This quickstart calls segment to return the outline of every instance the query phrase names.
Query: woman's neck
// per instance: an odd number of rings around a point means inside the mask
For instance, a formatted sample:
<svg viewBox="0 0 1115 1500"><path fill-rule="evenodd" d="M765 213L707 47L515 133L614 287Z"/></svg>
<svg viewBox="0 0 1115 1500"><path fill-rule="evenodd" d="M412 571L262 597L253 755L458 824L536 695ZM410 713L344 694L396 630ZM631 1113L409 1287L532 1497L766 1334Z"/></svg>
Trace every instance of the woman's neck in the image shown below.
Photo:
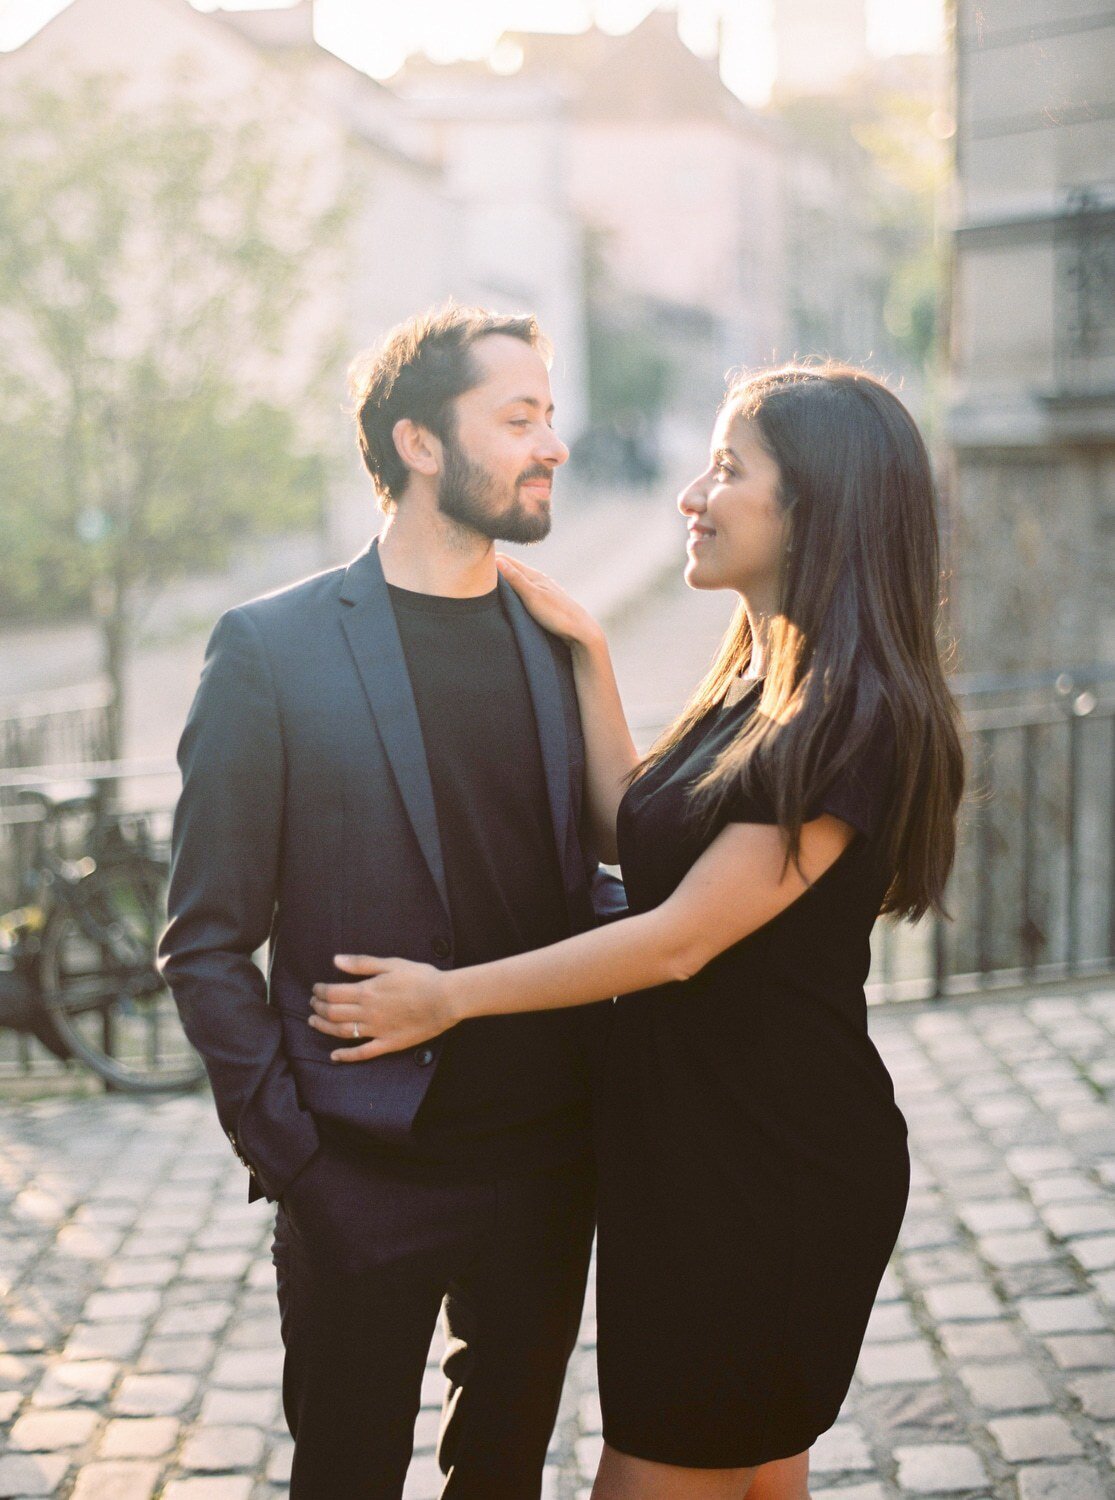
<svg viewBox="0 0 1115 1500"><path fill-rule="evenodd" d="M753 607L750 602L744 600L751 636L751 652L749 662L740 675L749 678L757 678L765 675L768 667L769 655L770 615L762 610Z"/></svg>

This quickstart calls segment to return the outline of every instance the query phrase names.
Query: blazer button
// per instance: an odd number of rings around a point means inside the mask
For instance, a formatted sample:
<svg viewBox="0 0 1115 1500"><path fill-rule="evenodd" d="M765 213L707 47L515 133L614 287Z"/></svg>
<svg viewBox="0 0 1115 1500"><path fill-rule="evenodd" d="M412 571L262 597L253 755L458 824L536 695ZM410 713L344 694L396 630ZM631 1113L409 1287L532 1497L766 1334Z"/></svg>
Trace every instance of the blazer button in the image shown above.
<svg viewBox="0 0 1115 1500"><path fill-rule="evenodd" d="M450 955L451 949L451 945L449 941L443 937L439 937L433 940L433 951L436 957L440 959L445 959Z"/></svg>
<svg viewBox="0 0 1115 1500"><path fill-rule="evenodd" d="M420 1047L414 1054L415 1060L418 1065L423 1067L428 1066L433 1062L435 1054L431 1048L427 1047Z"/></svg>

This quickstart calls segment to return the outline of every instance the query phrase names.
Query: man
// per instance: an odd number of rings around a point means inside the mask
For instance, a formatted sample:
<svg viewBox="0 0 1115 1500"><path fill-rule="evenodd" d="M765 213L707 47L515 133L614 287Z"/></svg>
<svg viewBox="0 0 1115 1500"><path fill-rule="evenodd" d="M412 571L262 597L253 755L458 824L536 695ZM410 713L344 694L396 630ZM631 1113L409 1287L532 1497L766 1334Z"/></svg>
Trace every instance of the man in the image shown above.
<svg viewBox="0 0 1115 1500"><path fill-rule="evenodd" d="M406 1477L427 1349L444 1298L447 1390L438 1448L447 1500L526 1500L535 1495L580 1314L594 1223L588 1144L588 1069L604 1013L600 1007L469 1022L415 1051L356 1063L330 1061L336 1042L308 1026L313 983L341 976L332 963L339 953L390 953L447 966L471 964L551 942L593 924L594 859L581 833L583 747L568 652L536 625L495 569L494 540L536 541L549 531L552 476L568 454L556 433L544 344L534 320L453 307L395 329L354 387L360 449L389 520L381 537L351 564L232 610L218 622L179 751L183 777L162 961L190 1038L206 1061L220 1119L259 1194L278 1201L275 1248L284 1349L283 1405L295 1442L292 1500L398 1500ZM270 938L267 986L250 955Z"/></svg>

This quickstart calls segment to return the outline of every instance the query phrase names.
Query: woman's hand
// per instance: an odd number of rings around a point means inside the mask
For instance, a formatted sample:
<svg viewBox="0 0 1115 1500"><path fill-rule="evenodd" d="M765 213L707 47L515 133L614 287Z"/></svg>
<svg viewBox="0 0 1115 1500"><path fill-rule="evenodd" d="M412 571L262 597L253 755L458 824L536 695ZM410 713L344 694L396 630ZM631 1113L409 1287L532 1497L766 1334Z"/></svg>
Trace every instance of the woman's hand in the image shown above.
<svg viewBox="0 0 1115 1500"><path fill-rule="evenodd" d="M501 553L496 563L539 625L569 644L586 750L585 789L592 839L599 857L610 863L617 858L616 835L617 810L629 777L638 760L619 696L605 634L594 618L545 574Z"/></svg>
<svg viewBox="0 0 1115 1500"><path fill-rule="evenodd" d="M533 617L543 628L572 646L590 644L603 638L601 628L591 614L543 572L505 554L498 554L496 559L500 572L514 588Z"/></svg>
<svg viewBox="0 0 1115 1500"><path fill-rule="evenodd" d="M347 1040L366 1039L363 1045L346 1047L330 1054L335 1062L357 1062L407 1048L436 1037L456 1023L459 1018L451 1013L445 972L431 965L399 959L338 955L333 962L343 972L367 977L351 983L315 984L309 1026L329 1036Z"/></svg>

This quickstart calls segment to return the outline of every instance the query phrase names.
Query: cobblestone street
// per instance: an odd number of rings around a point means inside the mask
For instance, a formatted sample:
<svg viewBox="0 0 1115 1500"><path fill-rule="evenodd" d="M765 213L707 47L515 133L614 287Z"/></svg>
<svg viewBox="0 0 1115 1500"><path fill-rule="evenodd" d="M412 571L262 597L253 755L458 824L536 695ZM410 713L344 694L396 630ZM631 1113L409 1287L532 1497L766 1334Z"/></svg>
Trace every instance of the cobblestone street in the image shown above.
<svg viewBox="0 0 1115 1500"><path fill-rule="evenodd" d="M854 1385L840 1420L812 1451L814 1500L891 1500L897 1496L943 1495L1001 1500L1101 1500L1115 1493L1115 1123L1107 1098L1115 1080L1115 990L1083 989L1075 993L875 1011L871 1024L910 1124L915 1183L899 1248L881 1291ZM150 1103L108 1095L0 1105L0 1292L1 1497L70 1496L77 1500L262 1500L283 1495L290 1451L279 1408L280 1348L270 1252L271 1210L245 1202L245 1181L204 1096ZM590 1300L546 1471L546 1500L586 1497L600 1446ZM433 1453L441 1381L434 1344L407 1493L414 1500L433 1500L439 1485Z"/></svg>

